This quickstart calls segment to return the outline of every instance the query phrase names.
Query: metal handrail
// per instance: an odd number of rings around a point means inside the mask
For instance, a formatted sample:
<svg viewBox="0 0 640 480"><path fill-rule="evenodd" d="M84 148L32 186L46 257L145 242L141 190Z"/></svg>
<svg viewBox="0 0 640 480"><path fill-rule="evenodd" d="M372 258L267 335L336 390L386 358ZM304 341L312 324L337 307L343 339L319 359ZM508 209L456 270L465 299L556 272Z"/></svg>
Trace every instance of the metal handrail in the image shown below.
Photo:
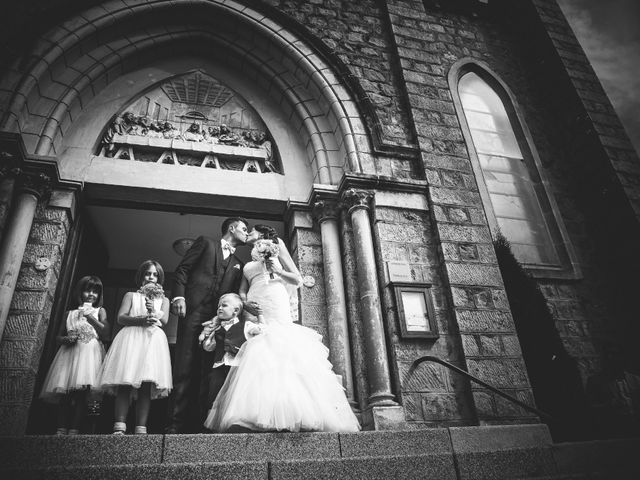
<svg viewBox="0 0 640 480"><path fill-rule="evenodd" d="M534 413L540 417L548 421L554 420L552 416L536 408L531 406L504 392L495 387L492 386L472 375L468 372L446 361L434 356L423 356L414 361L409 369L407 377L410 377L419 365L425 362L433 362L444 366L464 376L470 380L488 389L494 393L504 398L530 412Z"/></svg>

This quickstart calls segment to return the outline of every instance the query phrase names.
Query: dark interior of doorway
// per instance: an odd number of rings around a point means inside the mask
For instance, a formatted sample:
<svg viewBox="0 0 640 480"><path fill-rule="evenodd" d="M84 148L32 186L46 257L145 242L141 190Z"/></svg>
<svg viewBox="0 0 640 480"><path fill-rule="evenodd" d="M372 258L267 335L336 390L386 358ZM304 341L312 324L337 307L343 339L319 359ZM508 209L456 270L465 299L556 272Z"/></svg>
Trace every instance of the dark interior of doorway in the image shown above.
<svg viewBox="0 0 640 480"><path fill-rule="evenodd" d="M138 289L134 284L136 270L140 263L149 258L158 259L165 269L165 289L169 297L173 278L173 271L182 257L173 249L173 243L179 238L195 238L200 235L206 235L216 238L220 236L220 225L226 216L196 214L106 206L88 206L81 211L72 233L73 240L68 246L40 364L27 432L29 434L50 434L56 431L57 406L39 400L38 395L44 379L58 348L56 339L65 320L65 312L76 307L72 292L78 280L86 275L96 275L102 280L104 288L103 298L110 325L110 331L102 340L106 350L121 327L117 323L117 315L124 293ZM100 401L90 402L81 432L94 434L111 433L113 423L114 401L110 395L103 395ZM148 433L162 433L167 421L168 399L159 399L152 402L148 425ZM165 330L173 363L177 318L171 315ZM265 220L246 216L250 225L261 223L273 226L285 238L283 221ZM247 262L250 258L250 247L244 246L237 249L237 255ZM130 408L127 426L136 425L133 416L136 409Z"/></svg>

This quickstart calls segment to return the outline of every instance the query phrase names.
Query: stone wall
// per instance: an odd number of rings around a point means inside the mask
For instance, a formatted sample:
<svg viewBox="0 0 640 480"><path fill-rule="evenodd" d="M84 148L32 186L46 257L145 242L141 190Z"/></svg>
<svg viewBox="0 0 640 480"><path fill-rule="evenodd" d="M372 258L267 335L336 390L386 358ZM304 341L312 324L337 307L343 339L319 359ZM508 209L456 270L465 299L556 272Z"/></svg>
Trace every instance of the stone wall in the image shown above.
<svg viewBox="0 0 640 480"><path fill-rule="evenodd" d="M422 261L441 271L442 290L434 294L440 324L447 325L446 317L461 328L461 345L469 368L487 379L497 380L498 386L523 386L518 393L524 401L532 402L513 322L495 258L486 219L447 78L450 67L460 58L472 58L489 65L512 90L541 159L551 194L556 201L583 274L578 282L552 278L539 281L568 351L577 359L584 380L600 368L600 355L596 346L603 334L603 321L611 315L610 300L606 295L607 288L598 277L599 262L593 257L595 244L586 228L590 212L578 199L565 139L558 137L557 111L549 101L549 91L539 85L539 66L544 60L533 56L528 43L522 41L513 11L500 15L497 10L457 11L429 6L435 3L416 1L386 1L386 7L362 2L347 5L336 1L297 2L275 1L266 2L303 24L329 47L358 79L383 125L391 118L401 122L402 136L385 129L384 141L410 147L415 137L422 153L423 171L416 176L427 179L433 208L430 230L435 247L422 246L422 252L392 249L382 226L378 229L383 267L387 258L413 263L412 255L430 253ZM577 44L553 2L535 2L538 11L527 11L522 20L534 26L536 13L541 12L545 27L577 77L587 81L577 88L598 90L597 79L585 70L586 59L576 57ZM392 156L376 155L374 173L402 178L416 177L415 173ZM501 401L487 396L486 392L476 392L475 400L481 416L518 416ZM388 319L394 358L399 362L395 380L398 390L404 392L402 373L410 357L404 349L415 348L396 343L392 310ZM613 113L596 93L588 96L592 110L601 110L600 120L611 125L610 135L618 131L613 124ZM616 141L616 157L627 173L635 171L630 152L622 151L621 141ZM393 226L394 211L381 209L379 221ZM421 387L413 385L410 397L430 391L426 379ZM420 420L421 410L410 407L412 420ZM373 25L372 34L361 35L363 25ZM402 68L394 75L388 73L396 63ZM439 392L444 396L448 388L442 383ZM437 351L443 339L429 347ZM445 350L441 357L452 359Z"/></svg>
<svg viewBox="0 0 640 480"><path fill-rule="evenodd" d="M461 346L445 291L447 287L442 274L438 242L427 210L403 207L411 203L403 194L391 194L395 199L396 206L381 206L379 199L374 214L374 231L378 240L378 262L382 267L383 304L389 333L391 357L396 368L392 370L394 384L405 410L405 417L408 422L455 425L468 423L472 417L469 403L464 401L468 396L467 388L457 375L441 365L423 362L411 375L407 373L415 360L424 355L432 355L460 366L465 364L460 354ZM431 284L431 292L439 335L438 340L402 338L399 328L398 313L387 262L399 262L408 265L412 282Z"/></svg>
<svg viewBox="0 0 640 480"><path fill-rule="evenodd" d="M570 352L578 359L583 378L600 369L602 348L623 353L627 369L637 370L640 366L640 355L636 343L640 330L634 298L640 269L640 224L638 217L640 210L640 162L615 112L589 62L555 0L531 0L524 9L515 9L506 2L505 7L514 20L514 28L522 32L523 46L530 63L527 73L537 99L535 105L544 105L535 121L547 132L546 140L541 146L549 162L550 171L558 172L552 183L583 269L583 280L577 284L545 283L543 290L557 319L558 327ZM542 63L546 68L535 68Z"/></svg>
<svg viewBox="0 0 640 480"><path fill-rule="evenodd" d="M67 209L50 207L44 202L40 202L35 215L11 307L10 312L0 346L0 430L5 435L19 435L24 433L33 396L40 358L49 324L51 311L70 225ZM51 265L46 271L36 271L33 266L36 260L43 257L50 260Z"/></svg>
<svg viewBox="0 0 640 480"><path fill-rule="evenodd" d="M352 1L348 0L313 0L304 2L292 0L265 0L265 3L279 10L308 29L314 36L322 41L345 64L372 102L380 121L382 138L391 144L404 145L412 142L413 135L410 126L410 122L397 71L389 67L393 54L393 45L381 2L373 0Z"/></svg>
<svg viewBox="0 0 640 480"><path fill-rule="evenodd" d="M297 222L291 242L292 243L291 254L299 269L302 276L311 276L314 280L313 286L301 286L299 292L300 308L299 312L302 324L315 330L323 336L323 340L327 345L327 311L325 301L325 290L322 245L319 231L314 226L310 213L296 212Z"/></svg>
<svg viewBox="0 0 640 480"><path fill-rule="evenodd" d="M499 70L511 75L517 62L508 63L509 39L496 33L499 26L482 19L438 11L425 11L423 2L416 1L400 2L390 1L388 5L391 23L395 35L403 75L424 164L432 213L432 234L440 243L442 282L446 287L444 291L459 331L466 366L471 373L531 404L532 395L492 244L491 236L453 101L447 77L450 68L460 58L474 56L482 60L499 59ZM477 417L480 422L509 421L525 421L528 416L524 411L510 407L487 391L472 386Z"/></svg>

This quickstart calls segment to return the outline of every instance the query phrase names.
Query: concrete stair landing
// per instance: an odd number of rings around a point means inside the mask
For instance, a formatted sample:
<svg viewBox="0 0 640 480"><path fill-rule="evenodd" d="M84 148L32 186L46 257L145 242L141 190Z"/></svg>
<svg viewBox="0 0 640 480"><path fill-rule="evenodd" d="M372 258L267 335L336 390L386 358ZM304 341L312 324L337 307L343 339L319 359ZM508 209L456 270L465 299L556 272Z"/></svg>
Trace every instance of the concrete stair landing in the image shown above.
<svg viewBox="0 0 640 480"><path fill-rule="evenodd" d="M93 436L88 435L60 437L50 436L0 437L0 479L144 479L274 479L418 479L422 480L509 479L553 480L640 478L640 464L635 456L640 455L640 439L559 444L553 445L547 429L543 424L483 427L458 427L409 431L382 431L351 434L313 433L219 434L203 435Z"/></svg>

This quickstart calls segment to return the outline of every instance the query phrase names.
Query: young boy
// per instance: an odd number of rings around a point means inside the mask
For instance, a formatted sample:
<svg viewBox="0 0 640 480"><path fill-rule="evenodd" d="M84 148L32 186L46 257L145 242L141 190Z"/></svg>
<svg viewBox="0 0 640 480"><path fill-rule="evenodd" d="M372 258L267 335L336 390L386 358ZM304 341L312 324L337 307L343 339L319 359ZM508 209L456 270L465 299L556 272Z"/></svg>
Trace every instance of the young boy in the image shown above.
<svg viewBox="0 0 640 480"><path fill-rule="evenodd" d="M235 357L243 343L248 339L261 333L260 325L241 318L243 303L239 295L232 292L221 296L218 305L217 314L213 319L203 323L203 331L200 336L199 340L204 350L214 353L214 362L208 376L208 387L207 405L211 406L222 387L231 367L236 366Z"/></svg>

